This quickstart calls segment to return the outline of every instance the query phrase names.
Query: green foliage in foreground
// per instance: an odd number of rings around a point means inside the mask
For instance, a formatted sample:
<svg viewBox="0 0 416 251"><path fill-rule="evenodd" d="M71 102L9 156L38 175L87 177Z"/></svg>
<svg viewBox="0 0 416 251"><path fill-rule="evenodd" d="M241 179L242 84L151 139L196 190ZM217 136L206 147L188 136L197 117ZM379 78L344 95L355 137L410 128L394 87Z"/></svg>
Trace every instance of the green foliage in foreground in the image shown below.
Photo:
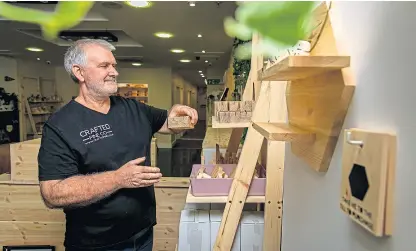
<svg viewBox="0 0 416 251"><path fill-rule="evenodd" d="M41 27L44 37L49 40L52 40L58 37L59 33L64 30L69 29L79 24L94 4L94 1L87 1L83 2L79 1L59 1L55 10L53 13L44 11L21 7L10 4L4 2L0 2L0 15L8 19L16 21L37 24Z"/></svg>

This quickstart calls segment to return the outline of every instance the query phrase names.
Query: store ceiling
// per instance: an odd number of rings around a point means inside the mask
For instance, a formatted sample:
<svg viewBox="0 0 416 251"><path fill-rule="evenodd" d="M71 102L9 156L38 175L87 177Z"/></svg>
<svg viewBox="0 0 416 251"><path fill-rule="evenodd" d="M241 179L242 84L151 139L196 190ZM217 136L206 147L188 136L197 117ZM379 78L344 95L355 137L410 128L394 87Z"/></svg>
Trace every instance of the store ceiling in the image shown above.
<svg viewBox="0 0 416 251"><path fill-rule="evenodd" d="M134 8L120 1L121 2L97 2L80 25L76 26L71 30L108 31L117 37L119 41L115 44L117 49L115 53L120 67L138 67L132 66L132 62L140 62L142 68L149 67L171 67L185 78L198 86L204 86L204 80L197 71L202 70L206 77L207 69L223 74L229 62L233 39L224 34L223 21L226 16L233 16L236 6L234 2L197 1L194 7L190 6L189 2L183 1L160 1L152 2L151 8ZM62 39L52 42L45 41L42 37L40 27L35 25L1 19L0 24L1 37L0 42L0 55L6 55L31 60L50 61L52 65L62 65L65 51L69 43ZM15 3L20 6L52 11L56 6L51 2L42 4L38 2L29 4ZM172 38L166 39L158 38L153 34L157 32L168 32L174 34ZM45 51L39 52L32 52L24 49L28 47L39 47ZM184 53L177 54L169 51L174 48L184 49ZM188 63L180 62L181 59L188 59L192 61ZM203 37L198 37L199 33Z"/></svg>

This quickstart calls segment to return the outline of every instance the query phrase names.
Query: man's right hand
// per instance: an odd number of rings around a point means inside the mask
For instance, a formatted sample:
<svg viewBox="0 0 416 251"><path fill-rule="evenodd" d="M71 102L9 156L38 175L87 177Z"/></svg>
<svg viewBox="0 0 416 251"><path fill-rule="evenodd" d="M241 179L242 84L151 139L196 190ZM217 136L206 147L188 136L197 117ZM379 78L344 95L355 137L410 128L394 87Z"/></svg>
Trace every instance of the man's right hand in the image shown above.
<svg viewBox="0 0 416 251"><path fill-rule="evenodd" d="M138 165L144 161L146 157L142 157L134 160L130 161L121 167L115 172L120 185L123 188L130 188L147 187L159 182L162 175L159 168L155 167L143 166Z"/></svg>

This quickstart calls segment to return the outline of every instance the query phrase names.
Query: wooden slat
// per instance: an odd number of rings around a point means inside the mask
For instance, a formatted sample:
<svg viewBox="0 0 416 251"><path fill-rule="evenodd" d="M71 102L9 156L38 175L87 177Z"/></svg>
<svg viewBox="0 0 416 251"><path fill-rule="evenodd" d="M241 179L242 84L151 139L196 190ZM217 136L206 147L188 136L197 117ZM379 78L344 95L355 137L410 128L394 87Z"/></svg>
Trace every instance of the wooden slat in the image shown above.
<svg viewBox="0 0 416 251"><path fill-rule="evenodd" d="M296 126L291 126L285 123L254 123L253 128L263 135L267 139L273 141L283 141L287 142L296 141L304 141L313 139L314 134L304 130L294 127Z"/></svg>
<svg viewBox="0 0 416 251"><path fill-rule="evenodd" d="M264 225L263 250L280 250L281 246L282 221L283 209L283 178L285 154L285 142L269 141L267 149L267 157L266 180L267 184L266 189L266 199L265 206Z"/></svg>
<svg viewBox="0 0 416 251"><path fill-rule="evenodd" d="M168 239L173 239L177 240L179 236L179 227L178 229L179 224L160 224L158 223L154 228L154 238L159 239L163 239L161 240Z"/></svg>
<svg viewBox="0 0 416 251"><path fill-rule="evenodd" d="M154 243L153 248L154 251L174 251L176 247L177 243L177 240L175 239L154 239Z"/></svg>
<svg viewBox="0 0 416 251"><path fill-rule="evenodd" d="M288 56L267 69L263 71L259 71L259 80L267 81L285 81L296 80L305 78L321 74L327 72L337 70L344 68L349 67L350 63L350 56Z"/></svg>
<svg viewBox="0 0 416 251"><path fill-rule="evenodd" d="M65 223L49 222L31 222L27 221L25 222L21 221L17 222L9 221L0 221L0 246L8 245L33 245L38 244L49 245L63 245L63 238L65 231Z"/></svg>
<svg viewBox="0 0 416 251"><path fill-rule="evenodd" d="M38 179L38 169L37 156L39 151L40 145L35 142L25 143L27 142L18 143L10 144L11 171L11 181L32 181L36 182Z"/></svg>
<svg viewBox="0 0 416 251"><path fill-rule="evenodd" d="M251 126L251 122L236 122L222 123L218 122L215 116L212 116L212 128L245 128Z"/></svg>
<svg viewBox="0 0 416 251"><path fill-rule="evenodd" d="M251 127L249 127L248 130L247 135L236 170L234 178L228 197L228 202L225 207L220 227L214 247L214 251L220 251L231 250L231 249L244 205L243 203L246 199L253 175L260 153L264 138L261 134ZM270 83L263 83L261 86L258 100L255 107L252 120L256 122L266 122L269 120L270 98Z"/></svg>
<svg viewBox="0 0 416 251"><path fill-rule="evenodd" d="M175 188L188 188L190 183L189 178L175 177L164 177L162 178L161 178L160 182L156 184L155 185L156 188L161 188L165 187L168 188L168 187Z"/></svg>
<svg viewBox="0 0 416 251"><path fill-rule="evenodd" d="M161 212L180 212L184 208L186 197L188 190L187 188L160 188L155 190L157 207L160 213Z"/></svg>
<svg viewBox="0 0 416 251"><path fill-rule="evenodd" d="M285 142L268 140L266 143L266 195L265 193L266 201L264 208L264 225L263 250L273 250L280 251L281 249L283 205L283 183L285 159ZM270 110L269 119L270 123L274 123L287 124L286 88L287 84L286 82L281 82L277 83L270 83L271 93L273 93L273 97L270 101Z"/></svg>
<svg viewBox="0 0 416 251"><path fill-rule="evenodd" d="M56 209L49 209L44 204L40 194L39 186L27 185L0 185L0 212L0 221L16 221L59 222L65 222L65 216L62 210Z"/></svg>
<svg viewBox="0 0 416 251"><path fill-rule="evenodd" d="M186 199L186 203L204 203L202 204L211 203L226 203L228 199L228 196L213 196L199 197L193 196L191 192L191 188L189 188L188 193ZM265 197L263 196L247 196L245 203L264 203L265 201Z"/></svg>

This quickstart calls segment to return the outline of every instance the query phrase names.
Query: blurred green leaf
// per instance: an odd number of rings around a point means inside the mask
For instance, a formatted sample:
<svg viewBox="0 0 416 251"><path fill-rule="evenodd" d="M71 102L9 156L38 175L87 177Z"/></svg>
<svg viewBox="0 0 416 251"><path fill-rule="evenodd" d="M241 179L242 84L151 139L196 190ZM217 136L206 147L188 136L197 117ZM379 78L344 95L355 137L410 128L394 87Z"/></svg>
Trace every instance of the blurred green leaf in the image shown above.
<svg viewBox="0 0 416 251"><path fill-rule="evenodd" d="M230 17L226 17L224 21L224 29L227 35L231 37L236 37L243 40L250 40L252 37L252 30L243 24L238 22L234 19Z"/></svg>
<svg viewBox="0 0 416 251"><path fill-rule="evenodd" d="M95 3L92 1L59 1L54 13L15 6L4 2L0 2L0 15L6 18L14 21L32 23L37 24L41 27L44 37L49 40L55 39L61 31L72 28L81 22L83 18Z"/></svg>
<svg viewBox="0 0 416 251"><path fill-rule="evenodd" d="M235 51L235 56L240 59L246 59L250 58L250 54L255 51L268 56L276 55L276 52L284 48L290 47L296 44L299 40L303 40L310 31L310 27L311 13L318 2L308 1L275 1L271 2L263 1L238 2L238 7L235 13L235 19L225 18L224 25L227 35L241 39L248 40L249 34L258 33L262 38L261 42L257 44L252 48L248 48L249 45L239 46Z"/></svg>

